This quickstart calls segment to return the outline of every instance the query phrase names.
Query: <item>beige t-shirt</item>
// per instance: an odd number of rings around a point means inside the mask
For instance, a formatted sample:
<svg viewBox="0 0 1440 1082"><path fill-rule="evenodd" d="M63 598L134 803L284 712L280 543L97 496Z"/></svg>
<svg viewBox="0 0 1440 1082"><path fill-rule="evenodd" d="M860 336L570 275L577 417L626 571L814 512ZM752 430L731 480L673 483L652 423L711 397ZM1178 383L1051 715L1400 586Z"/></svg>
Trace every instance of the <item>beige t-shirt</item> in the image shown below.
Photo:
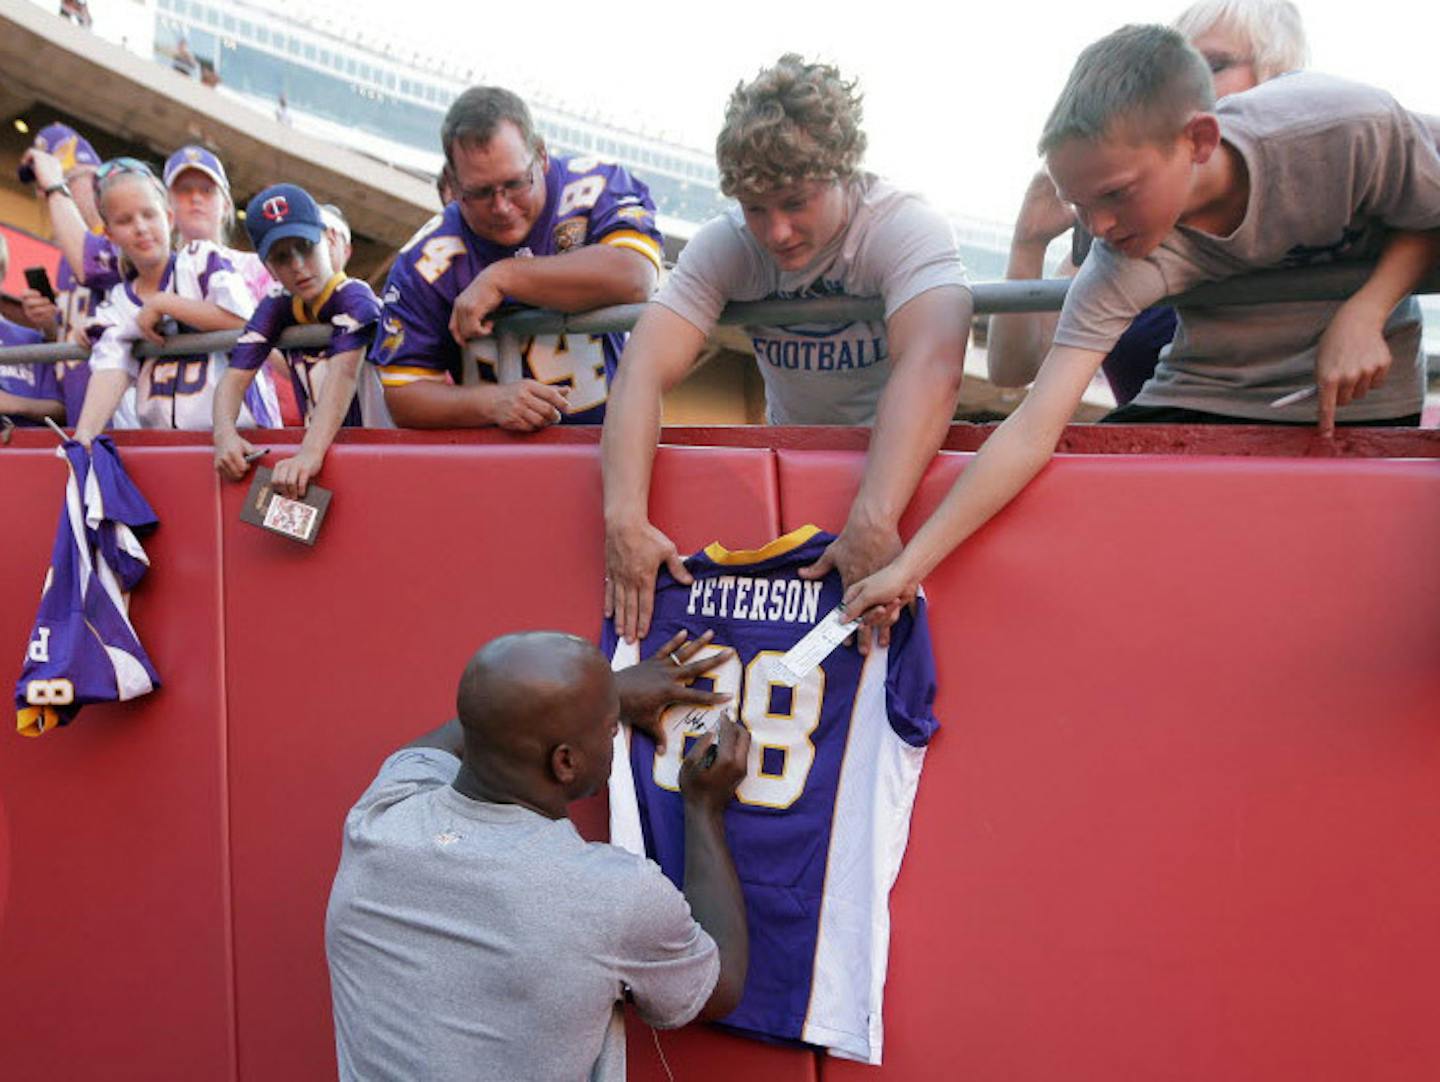
<svg viewBox="0 0 1440 1082"><path fill-rule="evenodd" d="M783 271L745 226L739 207L704 225L682 252L678 263L655 300L708 335L727 302L836 296L883 297L885 320L912 298L941 285L969 287L949 222L917 196L897 189L870 174L861 174L848 185L847 227L807 266L797 271ZM768 421L773 424L870 424L891 368L885 321L853 321L787 327L747 326L766 387Z"/></svg>
<svg viewBox="0 0 1440 1082"><path fill-rule="evenodd" d="M1440 152L1426 119L1405 111L1385 92L1320 74L1296 72L1219 102L1222 138L1242 156L1249 171L1250 199L1241 226L1224 238L1178 225L1154 252L1142 259L1129 259L1102 241L1096 242L1070 290L1055 335L1055 343L1107 353L1137 313L1164 298L1201 284L1259 270L1376 259L1391 229L1440 229ZM1239 306L1179 308L1177 334L1134 403L1195 409L1243 418L1303 422L1316 418L1315 398L1275 410L1270 401L1314 384L1317 346L1341 301ZM1377 420L1420 412L1426 383L1418 304L1412 298L1397 307L1384 331L1394 360L1386 384L1336 414L1341 421Z"/></svg>

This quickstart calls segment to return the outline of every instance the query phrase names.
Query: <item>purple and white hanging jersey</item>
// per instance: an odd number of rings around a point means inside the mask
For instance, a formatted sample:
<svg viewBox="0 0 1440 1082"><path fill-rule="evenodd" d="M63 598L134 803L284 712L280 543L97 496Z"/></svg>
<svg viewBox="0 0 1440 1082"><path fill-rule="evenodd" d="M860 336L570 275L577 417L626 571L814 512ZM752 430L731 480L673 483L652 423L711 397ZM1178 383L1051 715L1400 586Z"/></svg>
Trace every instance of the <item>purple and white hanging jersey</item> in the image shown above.
<svg viewBox="0 0 1440 1082"><path fill-rule="evenodd" d="M844 1057L879 1063L883 1036L881 1009L889 942L888 896L903 854L926 745L938 726L932 711L935 675L923 600L893 628L890 647L862 656L855 645L841 646L794 688L772 677L770 666L840 601L843 592L838 572L818 581L800 580L796 571L818 559L834 536L807 525L755 551L732 552L715 543L685 561L695 584L684 586L660 570L651 633L637 646L623 643L607 623L603 643L617 670L648 656L682 627L694 638L709 628L716 632L711 651L728 646L736 655L711 673L707 681L734 698L723 708L672 707L661 717L669 738L663 755L647 735L621 727L610 783L611 843L651 856L678 887L684 880L683 808L678 782L681 757L731 709L752 734L748 771L725 815L726 832L746 900L751 962L741 1003L722 1023L743 1032L825 1047Z"/></svg>
<svg viewBox="0 0 1440 1082"><path fill-rule="evenodd" d="M493 244L469 230L455 202L430 221L400 250L384 289L382 323L370 355L386 387L399 387L418 380L462 382L461 351L448 330L454 300L487 266L505 258L558 255L589 244L602 244L634 250L661 269L661 235L655 223L655 208L646 185L618 165L593 158L564 158L551 155L546 173L546 205L525 241L515 248ZM481 344L481 375L486 381L506 383L526 378L571 389L563 423L601 424L608 392L626 338L621 334L591 335L571 334L524 338L502 335Z"/></svg>
<svg viewBox="0 0 1440 1082"><path fill-rule="evenodd" d="M91 453L72 439L56 451L71 469L51 559L16 692L17 728L22 735L36 736L72 721L82 706L92 703L132 699L159 686L159 679L128 618L128 594L148 570L148 559L136 535L156 525L156 515L128 477L108 436L94 439Z"/></svg>
<svg viewBox="0 0 1440 1082"><path fill-rule="evenodd" d="M146 358L142 363L131 356L131 348L141 337L134 319L144 304L129 279L113 287L91 323L92 350L89 363L92 370L125 369L136 381L135 409L139 427L202 430L212 429L214 392L228 364L225 350L195 355ZM255 306L249 289L217 245L190 241L171 257L159 288L186 298L206 301L248 320ZM261 370L245 395L237 427L280 428L280 409L268 371ZM164 333L188 333L194 329L179 324Z"/></svg>

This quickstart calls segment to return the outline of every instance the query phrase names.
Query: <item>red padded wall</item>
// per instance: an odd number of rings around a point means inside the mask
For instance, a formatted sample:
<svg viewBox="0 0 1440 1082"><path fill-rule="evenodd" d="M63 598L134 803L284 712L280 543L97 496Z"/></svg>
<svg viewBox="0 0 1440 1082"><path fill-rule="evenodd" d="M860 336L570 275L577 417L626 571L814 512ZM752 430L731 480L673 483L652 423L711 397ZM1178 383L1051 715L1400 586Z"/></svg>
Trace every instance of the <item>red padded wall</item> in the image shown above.
<svg viewBox="0 0 1440 1082"><path fill-rule="evenodd" d="M131 448L123 451L124 465L157 511L162 525L145 543L154 568L133 597L133 620L166 684L162 689L131 704L85 708L72 726L32 740L15 734L11 712L0 732L0 831L8 830L9 898L0 922L0 1076L8 1082L53 1082L57 1079L157 1082L235 1078L227 868L218 538L210 454L197 448ZM52 544L67 472L50 443L46 450L0 449L0 487L9 508L35 509L10 523L0 568L0 642L4 647L4 691L9 703Z"/></svg>
<svg viewBox="0 0 1440 1082"><path fill-rule="evenodd" d="M317 547L311 551L238 522L242 488L227 485L224 498L235 920L241 1076L258 1082L310 1079L334 1073L328 982L323 953L323 913L338 854L342 817L391 749L452 715L455 683L472 650L495 634L525 628L556 628L595 638L599 629L603 563L598 454L594 445L528 445L519 441L481 446L343 446L331 455L322 480L337 493ZM767 451L685 449L661 453L654 483L654 517L685 550L721 536L737 546L762 543L773 535L778 517L773 459ZM783 1067L765 1074L766 1062L790 1063L793 1054L764 1048L747 1054L760 1079L806 1078ZM680 1036L671 1060L699 1057L725 1038ZM603 801L576 806L577 821L593 836L604 829ZM641 1055L631 1078L647 1078ZM800 1055L812 1077L813 1057Z"/></svg>
<svg viewBox="0 0 1440 1082"><path fill-rule="evenodd" d="M1433 974L1440 966L1440 864L1422 857L1440 838L1440 747L1433 718L1440 693L1440 567L1432 553L1440 528L1440 472L1432 463L1205 459L1058 459L1025 494L936 571L928 585L940 672L942 730L926 763L907 858L893 897L894 937L886 1005L886 1065L879 1070L824 1059L825 1079L1114 1080L1432 1079L1440 1075ZM786 530L809 520L839 527L859 478L858 454L780 452L781 507ZM970 456L947 456L932 467L904 527L908 537Z"/></svg>
<svg viewBox="0 0 1440 1082"><path fill-rule="evenodd" d="M878 1070L726 1037L699 1026L660 1038L677 1079L1079 1079L1428 1081L1440 1075L1432 973L1440 968L1440 865L1425 856L1440 838L1440 747L1433 721L1440 679L1440 567L1430 553L1440 527L1440 465L1430 461L1064 456L928 583L942 685L941 714L896 895L885 1066ZM73 728L32 741L0 733L0 1078L309 1080L334 1072L321 928L344 812L391 748L447 716L457 674L472 648L501 629L546 626L596 634L601 570L598 467L593 443L565 432L547 440L342 438L323 479L338 494L319 547L311 552L238 523L239 487L217 493L206 448L190 436L126 437L125 461L164 521L148 545L156 568L135 598L135 619L167 686L139 704L87 710ZM658 462L651 516L688 552L713 539L748 548L807 521L838 528L860 475L858 452L668 448ZM0 575L0 643L12 643L5 687L12 685L51 542L65 470L50 446L27 434L0 452L0 487L10 505L38 511L12 526ZM905 529L931 509L969 456L949 455L932 466ZM648 1030L631 1022L631 1078L665 1078ZM603 801L576 806L576 821L593 836L604 828Z"/></svg>

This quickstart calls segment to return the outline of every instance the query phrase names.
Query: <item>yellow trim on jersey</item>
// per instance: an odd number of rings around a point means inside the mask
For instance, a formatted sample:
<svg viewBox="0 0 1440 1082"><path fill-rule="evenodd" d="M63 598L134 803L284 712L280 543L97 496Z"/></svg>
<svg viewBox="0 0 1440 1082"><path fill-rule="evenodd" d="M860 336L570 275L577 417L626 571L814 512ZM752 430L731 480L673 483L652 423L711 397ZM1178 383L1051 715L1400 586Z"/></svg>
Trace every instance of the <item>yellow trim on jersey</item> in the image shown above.
<svg viewBox="0 0 1440 1082"><path fill-rule="evenodd" d="M659 246L653 237L633 230L619 230L607 234L600 239L599 243L629 248L638 252L650 259L657 269L661 269L661 255Z"/></svg>
<svg viewBox="0 0 1440 1082"><path fill-rule="evenodd" d="M318 313L330 299L335 290L347 279L343 273L336 272L326 283L312 308L297 294L292 294L292 310L294 317L298 323L307 324L315 324L318 320Z"/></svg>
<svg viewBox="0 0 1440 1082"><path fill-rule="evenodd" d="M730 551L718 542L711 543L703 551L708 558L717 564L731 566L758 563L787 553L806 543L821 531L818 526L807 524L768 543L759 549Z"/></svg>
<svg viewBox="0 0 1440 1082"><path fill-rule="evenodd" d="M417 381L446 381L448 375L444 372L427 368L401 365L379 366L381 384L385 387L401 387Z"/></svg>

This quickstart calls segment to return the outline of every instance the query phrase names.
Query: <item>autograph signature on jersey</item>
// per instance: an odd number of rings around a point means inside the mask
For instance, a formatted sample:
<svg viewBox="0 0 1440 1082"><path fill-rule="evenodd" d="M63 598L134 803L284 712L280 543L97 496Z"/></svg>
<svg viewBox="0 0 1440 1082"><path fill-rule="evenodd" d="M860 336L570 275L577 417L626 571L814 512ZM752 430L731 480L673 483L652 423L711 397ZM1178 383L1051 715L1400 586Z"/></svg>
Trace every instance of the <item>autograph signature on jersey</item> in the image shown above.
<svg viewBox="0 0 1440 1082"><path fill-rule="evenodd" d="M717 707L699 707L690 710L676 717L670 728L685 734L700 734L717 731L724 711Z"/></svg>

